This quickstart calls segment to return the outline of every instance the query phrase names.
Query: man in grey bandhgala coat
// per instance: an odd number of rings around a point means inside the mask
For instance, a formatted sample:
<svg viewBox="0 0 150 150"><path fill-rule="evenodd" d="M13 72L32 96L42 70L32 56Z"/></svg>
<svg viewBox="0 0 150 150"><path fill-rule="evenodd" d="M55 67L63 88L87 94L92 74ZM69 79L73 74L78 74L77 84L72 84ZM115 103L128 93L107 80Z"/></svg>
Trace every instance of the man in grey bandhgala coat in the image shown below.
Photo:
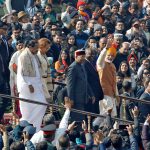
<svg viewBox="0 0 150 150"><path fill-rule="evenodd" d="M75 61L69 66L67 74L67 90L68 96L74 103L74 108L77 109L81 110L85 110L85 107L88 102L88 100L92 100L94 99L94 95L87 81L87 78L86 73L83 66L83 63L85 59L85 51L81 50L77 50L75 53ZM85 120L84 115L83 115L76 113L72 112L72 116L73 120L80 121L82 121L84 118Z"/></svg>

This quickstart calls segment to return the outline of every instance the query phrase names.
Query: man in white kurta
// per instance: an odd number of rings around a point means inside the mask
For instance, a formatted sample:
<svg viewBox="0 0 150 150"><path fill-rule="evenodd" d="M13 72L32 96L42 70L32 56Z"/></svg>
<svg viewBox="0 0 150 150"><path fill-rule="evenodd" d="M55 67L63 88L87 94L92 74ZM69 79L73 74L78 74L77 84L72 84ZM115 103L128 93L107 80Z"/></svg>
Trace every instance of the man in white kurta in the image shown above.
<svg viewBox="0 0 150 150"><path fill-rule="evenodd" d="M33 41L33 44L30 40L30 42L27 49L26 47L24 51L23 51L19 57L18 63L17 80L17 85L20 99L21 98L30 99L34 101L40 102L47 103L45 98L43 88L40 72L40 63L39 63L36 55L38 47L36 42ZM28 103L26 102L20 101L20 108L22 116L21 120L26 120L30 123L34 125L37 129L39 132L42 121L44 115L46 110L46 106Z"/></svg>

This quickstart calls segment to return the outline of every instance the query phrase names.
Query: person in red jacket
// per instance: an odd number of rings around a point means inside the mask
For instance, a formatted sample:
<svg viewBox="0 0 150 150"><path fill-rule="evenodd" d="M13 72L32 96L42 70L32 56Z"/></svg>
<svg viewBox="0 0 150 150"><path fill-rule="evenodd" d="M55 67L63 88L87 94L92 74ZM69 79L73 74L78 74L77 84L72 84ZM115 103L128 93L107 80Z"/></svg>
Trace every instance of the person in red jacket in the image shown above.
<svg viewBox="0 0 150 150"><path fill-rule="evenodd" d="M77 7L79 15L80 15L80 19L82 19L88 21L89 20L89 16L85 11L86 2L84 1L79 0L77 3Z"/></svg>

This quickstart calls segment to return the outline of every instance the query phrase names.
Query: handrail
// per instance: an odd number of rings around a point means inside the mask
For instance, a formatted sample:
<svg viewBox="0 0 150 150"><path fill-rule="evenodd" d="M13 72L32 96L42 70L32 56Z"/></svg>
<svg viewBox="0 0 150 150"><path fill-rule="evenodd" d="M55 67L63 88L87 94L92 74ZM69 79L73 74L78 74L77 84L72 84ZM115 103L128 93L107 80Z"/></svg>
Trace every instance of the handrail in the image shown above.
<svg viewBox="0 0 150 150"><path fill-rule="evenodd" d="M62 82L54 81L51 83L58 85L66 86L66 84Z"/></svg>
<svg viewBox="0 0 150 150"><path fill-rule="evenodd" d="M18 100L22 101L35 104L47 106L55 108L60 108L65 109L65 107L63 106L58 105L54 104L49 104L41 102L38 102L33 100L21 98L14 96L7 95L3 94L0 94L0 97L5 98L17 100L20 99ZM71 107L71 111L74 112L89 116L96 117L106 118L107 117L99 114L98 114L85 111L72 108ZM123 122L130 124L134 124L134 123L133 121L125 120L118 118L116 118L112 117L113 120Z"/></svg>
<svg viewBox="0 0 150 150"><path fill-rule="evenodd" d="M138 99L130 97L122 96L123 95L118 95L118 97L125 99L127 99L131 101L134 101L146 104L150 105L150 101Z"/></svg>
<svg viewBox="0 0 150 150"><path fill-rule="evenodd" d="M117 95L118 97L123 98L127 100L127 99L131 101L134 101L144 103L150 105L150 101L138 99L136 98L128 97L120 95ZM54 81L53 84L55 84L65 86L67 84L60 82Z"/></svg>

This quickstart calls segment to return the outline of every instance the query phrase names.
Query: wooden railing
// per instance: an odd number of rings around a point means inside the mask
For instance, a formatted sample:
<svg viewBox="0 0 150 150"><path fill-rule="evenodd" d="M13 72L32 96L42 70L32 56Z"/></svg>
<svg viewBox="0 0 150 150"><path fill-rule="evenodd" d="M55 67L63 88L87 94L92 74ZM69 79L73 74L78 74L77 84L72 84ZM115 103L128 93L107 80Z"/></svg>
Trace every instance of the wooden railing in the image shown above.
<svg viewBox="0 0 150 150"><path fill-rule="evenodd" d="M34 104L47 106L51 108L51 112L54 109L65 109L65 107L61 105L52 104L42 103L44 102L39 102L33 101L35 100L21 98L13 96L2 94L0 94L1 99L2 98L5 98L15 100L13 101L20 99L18 100L23 101L25 102ZM91 116L92 117L96 117L94 118L98 117L105 118L107 117L99 114L98 114L85 111L72 108L71 111L74 112L84 115L88 116L89 120ZM145 100L141 100L134 98L122 96L119 95L118 97L125 99L127 99L131 101L134 101L147 104L150 105L150 102ZM133 121L125 120L118 118L112 117L113 120L121 122L130 124L134 124L134 122Z"/></svg>

